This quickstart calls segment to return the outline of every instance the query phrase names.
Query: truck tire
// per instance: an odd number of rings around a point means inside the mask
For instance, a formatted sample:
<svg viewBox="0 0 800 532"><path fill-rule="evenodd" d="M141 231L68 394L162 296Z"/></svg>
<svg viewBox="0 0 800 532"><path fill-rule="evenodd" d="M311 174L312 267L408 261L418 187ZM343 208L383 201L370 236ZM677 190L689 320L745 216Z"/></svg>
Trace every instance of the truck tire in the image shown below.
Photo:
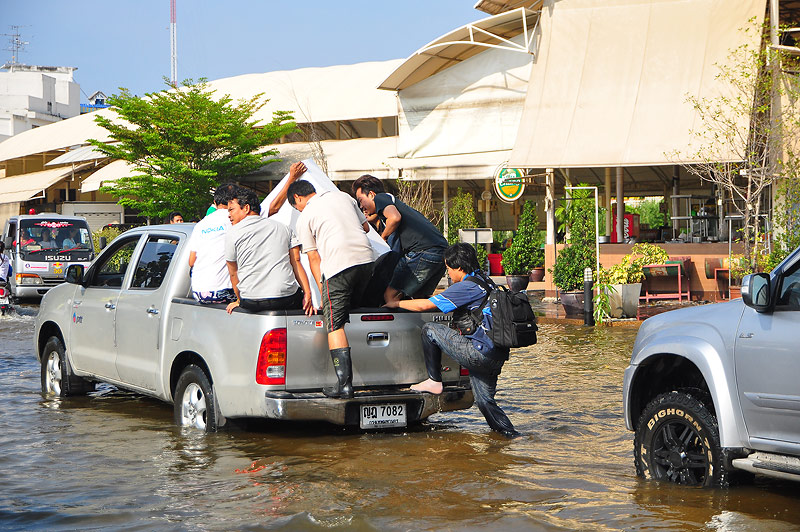
<svg viewBox="0 0 800 532"><path fill-rule="evenodd" d="M60 338L53 336L48 339L41 354L41 386L42 394L46 397L57 397L61 398L78 395L83 395L95 389L95 383L74 375L65 354L65 348Z"/></svg>
<svg viewBox="0 0 800 532"><path fill-rule="evenodd" d="M639 420L634 439L634 456L637 475L647 479L663 480L682 485L708 487L726 484L728 476L724 468L724 459L720 443L717 419L698 399L684 392L673 391L658 396L646 406Z"/></svg>
<svg viewBox="0 0 800 532"><path fill-rule="evenodd" d="M217 421L218 417L216 411L213 389L205 372L198 366L190 364L183 371L177 383L174 396L174 420L177 425L197 428L206 432L214 432L218 429Z"/></svg>

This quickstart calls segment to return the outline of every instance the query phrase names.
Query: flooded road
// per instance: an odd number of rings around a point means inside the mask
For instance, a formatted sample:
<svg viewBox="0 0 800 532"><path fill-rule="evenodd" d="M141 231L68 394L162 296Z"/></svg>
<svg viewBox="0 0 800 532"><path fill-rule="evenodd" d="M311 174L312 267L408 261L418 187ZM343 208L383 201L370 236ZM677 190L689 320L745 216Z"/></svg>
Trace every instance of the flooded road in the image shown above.
<svg viewBox="0 0 800 532"><path fill-rule="evenodd" d="M777 531L800 530L800 484L763 479L750 486L721 490L688 489L641 481L635 475L632 458L632 434L624 429L621 400L622 376L636 332L634 328L593 329L569 325L541 325L539 345L514 352L499 381L498 399L523 436L510 441L490 431L477 409L433 416L430 422L406 432L368 434L325 426L271 425L207 435L173 427L171 406L107 388L90 397L45 402L40 395L40 370L31 343L36 306L27 306L18 315L0 318L0 530L440 530L648 530Z"/></svg>

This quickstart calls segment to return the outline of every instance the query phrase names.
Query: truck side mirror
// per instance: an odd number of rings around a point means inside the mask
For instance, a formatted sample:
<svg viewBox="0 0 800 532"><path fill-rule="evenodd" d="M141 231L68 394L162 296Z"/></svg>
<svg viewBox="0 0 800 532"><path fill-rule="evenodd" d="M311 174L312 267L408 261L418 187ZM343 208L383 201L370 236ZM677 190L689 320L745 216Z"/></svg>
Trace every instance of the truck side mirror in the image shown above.
<svg viewBox="0 0 800 532"><path fill-rule="evenodd" d="M765 273L756 273L745 276L742 280L741 289L741 294L744 304L760 312L768 311L772 305L772 298L771 283L769 275Z"/></svg>
<svg viewBox="0 0 800 532"><path fill-rule="evenodd" d="M11 249L12 247L13 241L13 237L11 236L6 236L3 240L4 245L6 249Z"/></svg>
<svg viewBox="0 0 800 532"><path fill-rule="evenodd" d="M102 236L98 238L99 250L103 250L107 245L107 238L104 236Z"/></svg>
<svg viewBox="0 0 800 532"><path fill-rule="evenodd" d="M65 282L72 284L82 284L84 276L84 269L83 265L79 265L73 264L68 267L65 276Z"/></svg>

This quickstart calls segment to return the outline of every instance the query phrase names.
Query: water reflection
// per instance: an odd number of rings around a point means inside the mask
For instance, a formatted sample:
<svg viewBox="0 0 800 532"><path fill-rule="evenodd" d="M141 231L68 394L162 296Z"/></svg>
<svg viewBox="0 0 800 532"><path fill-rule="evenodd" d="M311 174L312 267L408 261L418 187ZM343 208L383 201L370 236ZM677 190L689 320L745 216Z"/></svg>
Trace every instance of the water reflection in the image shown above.
<svg viewBox="0 0 800 532"><path fill-rule="evenodd" d="M762 479L753 485L723 490L694 490L642 481L634 476L631 438L622 421L621 381L636 331L628 328L599 329L562 325L541 325L540 344L515 352L500 378L498 398L523 436L510 441L490 431L477 409L436 415L423 426L387 433L366 433L318 424L257 423L209 435L173 426L171 406L105 386L89 397L45 402L39 393L39 373L31 339L34 311L0 322L0 428L0 529L248 530L409 530L471 529L536 530L799 530L800 516L795 510L800 493L797 485Z"/></svg>

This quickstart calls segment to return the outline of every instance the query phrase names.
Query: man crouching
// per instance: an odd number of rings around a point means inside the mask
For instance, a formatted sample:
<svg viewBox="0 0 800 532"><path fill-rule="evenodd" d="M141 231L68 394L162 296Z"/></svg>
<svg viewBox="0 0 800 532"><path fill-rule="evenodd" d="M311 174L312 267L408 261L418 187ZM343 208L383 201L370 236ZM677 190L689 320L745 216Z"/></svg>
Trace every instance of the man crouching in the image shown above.
<svg viewBox="0 0 800 532"><path fill-rule="evenodd" d="M447 272L454 284L441 293L428 299L416 299L386 302L386 307L424 312L438 309L442 312L453 312L452 328L440 323L426 323L422 328L422 342L425 361L429 379L410 387L414 390L440 395L443 390L441 370L442 351L469 371L471 384L476 403L491 428L507 436L514 436L519 434L500 406L495 401L497 379L505 362L509 356L509 349L495 346L487 334L492 326L492 317L490 309L483 306L493 283L480 268L475 250L470 244L458 243L447 248L444 253L444 260Z"/></svg>

